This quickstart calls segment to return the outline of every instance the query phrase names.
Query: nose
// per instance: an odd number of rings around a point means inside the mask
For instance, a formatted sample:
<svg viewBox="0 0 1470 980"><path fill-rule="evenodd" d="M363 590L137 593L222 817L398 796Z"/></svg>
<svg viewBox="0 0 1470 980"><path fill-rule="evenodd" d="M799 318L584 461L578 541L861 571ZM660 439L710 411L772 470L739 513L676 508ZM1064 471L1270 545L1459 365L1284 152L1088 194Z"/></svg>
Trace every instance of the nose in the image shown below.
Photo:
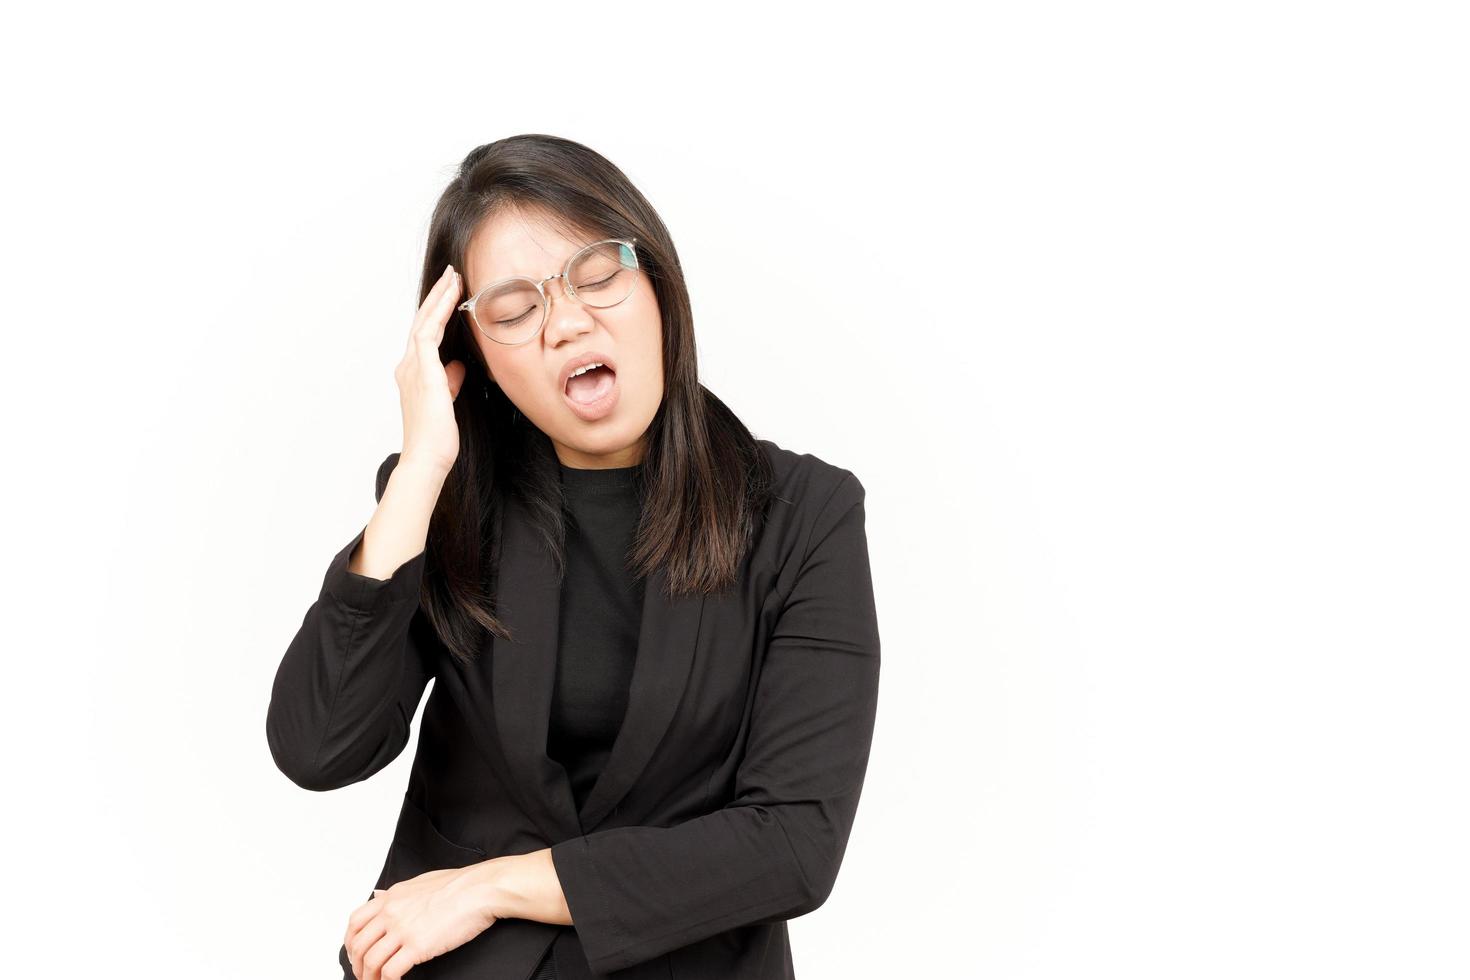
<svg viewBox="0 0 1470 980"><path fill-rule="evenodd" d="M554 286L549 280L544 286L549 306L544 332L548 343L554 346L588 331L593 327L593 320L588 309L568 293L563 275L559 274L551 278L558 281Z"/></svg>

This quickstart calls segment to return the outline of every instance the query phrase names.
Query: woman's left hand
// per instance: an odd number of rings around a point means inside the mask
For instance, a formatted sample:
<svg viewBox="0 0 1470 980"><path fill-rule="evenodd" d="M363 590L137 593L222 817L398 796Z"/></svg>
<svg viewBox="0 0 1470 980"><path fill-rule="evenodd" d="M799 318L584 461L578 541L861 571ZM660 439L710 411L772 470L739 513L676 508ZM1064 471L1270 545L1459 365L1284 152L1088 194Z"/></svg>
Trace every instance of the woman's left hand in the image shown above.
<svg viewBox="0 0 1470 980"><path fill-rule="evenodd" d="M490 927L498 918L487 909L482 874L469 868L433 870L395 884L387 889L374 889L373 897L350 914L344 944L357 980L397 980L413 966L457 948Z"/></svg>

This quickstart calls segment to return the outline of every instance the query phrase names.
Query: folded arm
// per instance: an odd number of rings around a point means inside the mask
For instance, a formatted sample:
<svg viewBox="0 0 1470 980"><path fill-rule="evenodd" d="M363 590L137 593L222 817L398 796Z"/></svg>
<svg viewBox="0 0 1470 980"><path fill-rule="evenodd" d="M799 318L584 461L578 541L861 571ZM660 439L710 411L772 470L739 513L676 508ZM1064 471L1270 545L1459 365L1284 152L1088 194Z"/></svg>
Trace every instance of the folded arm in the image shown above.
<svg viewBox="0 0 1470 980"><path fill-rule="evenodd" d="M366 779L390 763L407 744L412 717L434 669L427 654L434 636L418 605L426 555L423 551L399 565L386 580L352 572L349 566L367 527L350 540L330 562L317 598L307 610L276 671L266 721L267 740L276 766L298 785L311 790L331 790ZM380 502L398 454L392 454L379 468L375 494Z"/></svg>

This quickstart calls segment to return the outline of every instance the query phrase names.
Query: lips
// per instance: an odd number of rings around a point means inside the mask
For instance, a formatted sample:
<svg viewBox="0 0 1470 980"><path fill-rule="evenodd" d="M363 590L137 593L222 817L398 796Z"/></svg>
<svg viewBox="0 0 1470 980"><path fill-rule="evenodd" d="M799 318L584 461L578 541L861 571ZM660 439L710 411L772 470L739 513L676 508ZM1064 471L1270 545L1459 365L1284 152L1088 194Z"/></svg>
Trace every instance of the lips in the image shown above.
<svg viewBox="0 0 1470 980"><path fill-rule="evenodd" d="M614 371L595 370L592 374L605 375L611 380L603 383L596 388L597 396L588 401L579 401L573 398L569 392L563 391L563 399L573 413L585 422L594 422L605 417L611 413L620 396L620 384Z"/></svg>
<svg viewBox="0 0 1470 980"><path fill-rule="evenodd" d="M564 363L558 373L557 384L564 393L571 374L579 368L592 363L600 363L607 367L615 373L617 365L609 356L602 352L593 350L585 352L570 359Z"/></svg>
<svg viewBox="0 0 1470 980"><path fill-rule="evenodd" d="M562 399L573 414L584 422L596 422L607 417L617 405L617 399L622 391L617 380L617 364L602 351L588 351L565 362L556 378L562 388ZM591 390L598 396L587 401L577 401L567 389L567 382L572 381L572 372L589 364L602 364L611 383L602 381L599 387ZM594 370L590 375L603 375L603 370ZM579 388L592 382L578 382ZM590 392L578 392L585 396Z"/></svg>
<svg viewBox="0 0 1470 980"><path fill-rule="evenodd" d="M606 367L598 366L584 369L582 373L573 375L567 383L565 391L568 396L580 404L590 404L606 394L614 383L615 373Z"/></svg>

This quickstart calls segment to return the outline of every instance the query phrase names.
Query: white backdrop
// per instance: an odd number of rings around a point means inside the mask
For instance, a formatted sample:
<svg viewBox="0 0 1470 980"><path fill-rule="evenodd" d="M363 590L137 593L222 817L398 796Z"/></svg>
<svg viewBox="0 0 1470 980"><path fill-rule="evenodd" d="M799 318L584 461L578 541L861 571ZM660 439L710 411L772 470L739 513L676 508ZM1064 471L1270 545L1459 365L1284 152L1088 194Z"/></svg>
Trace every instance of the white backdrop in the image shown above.
<svg viewBox="0 0 1470 980"><path fill-rule="evenodd" d="M790 927L800 977L1463 977L1468 973L1467 556L1467 35L1453 5L1278 3L856 6L428 5L377 16L359 6L84 5L14 20L0 65L5 85L6 563L7 974L145 973L174 977L332 977L346 919L382 865L413 748L369 781L323 795L299 790L273 767L263 731L271 678L333 554L372 514L375 466L402 442L393 368L404 347L430 205L469 148L520 131L584 141L626 171L671 226L693 295L702 379L762 437L854 470L864 482L884 663L877 734L859 815L833 897Z"/></svg>

